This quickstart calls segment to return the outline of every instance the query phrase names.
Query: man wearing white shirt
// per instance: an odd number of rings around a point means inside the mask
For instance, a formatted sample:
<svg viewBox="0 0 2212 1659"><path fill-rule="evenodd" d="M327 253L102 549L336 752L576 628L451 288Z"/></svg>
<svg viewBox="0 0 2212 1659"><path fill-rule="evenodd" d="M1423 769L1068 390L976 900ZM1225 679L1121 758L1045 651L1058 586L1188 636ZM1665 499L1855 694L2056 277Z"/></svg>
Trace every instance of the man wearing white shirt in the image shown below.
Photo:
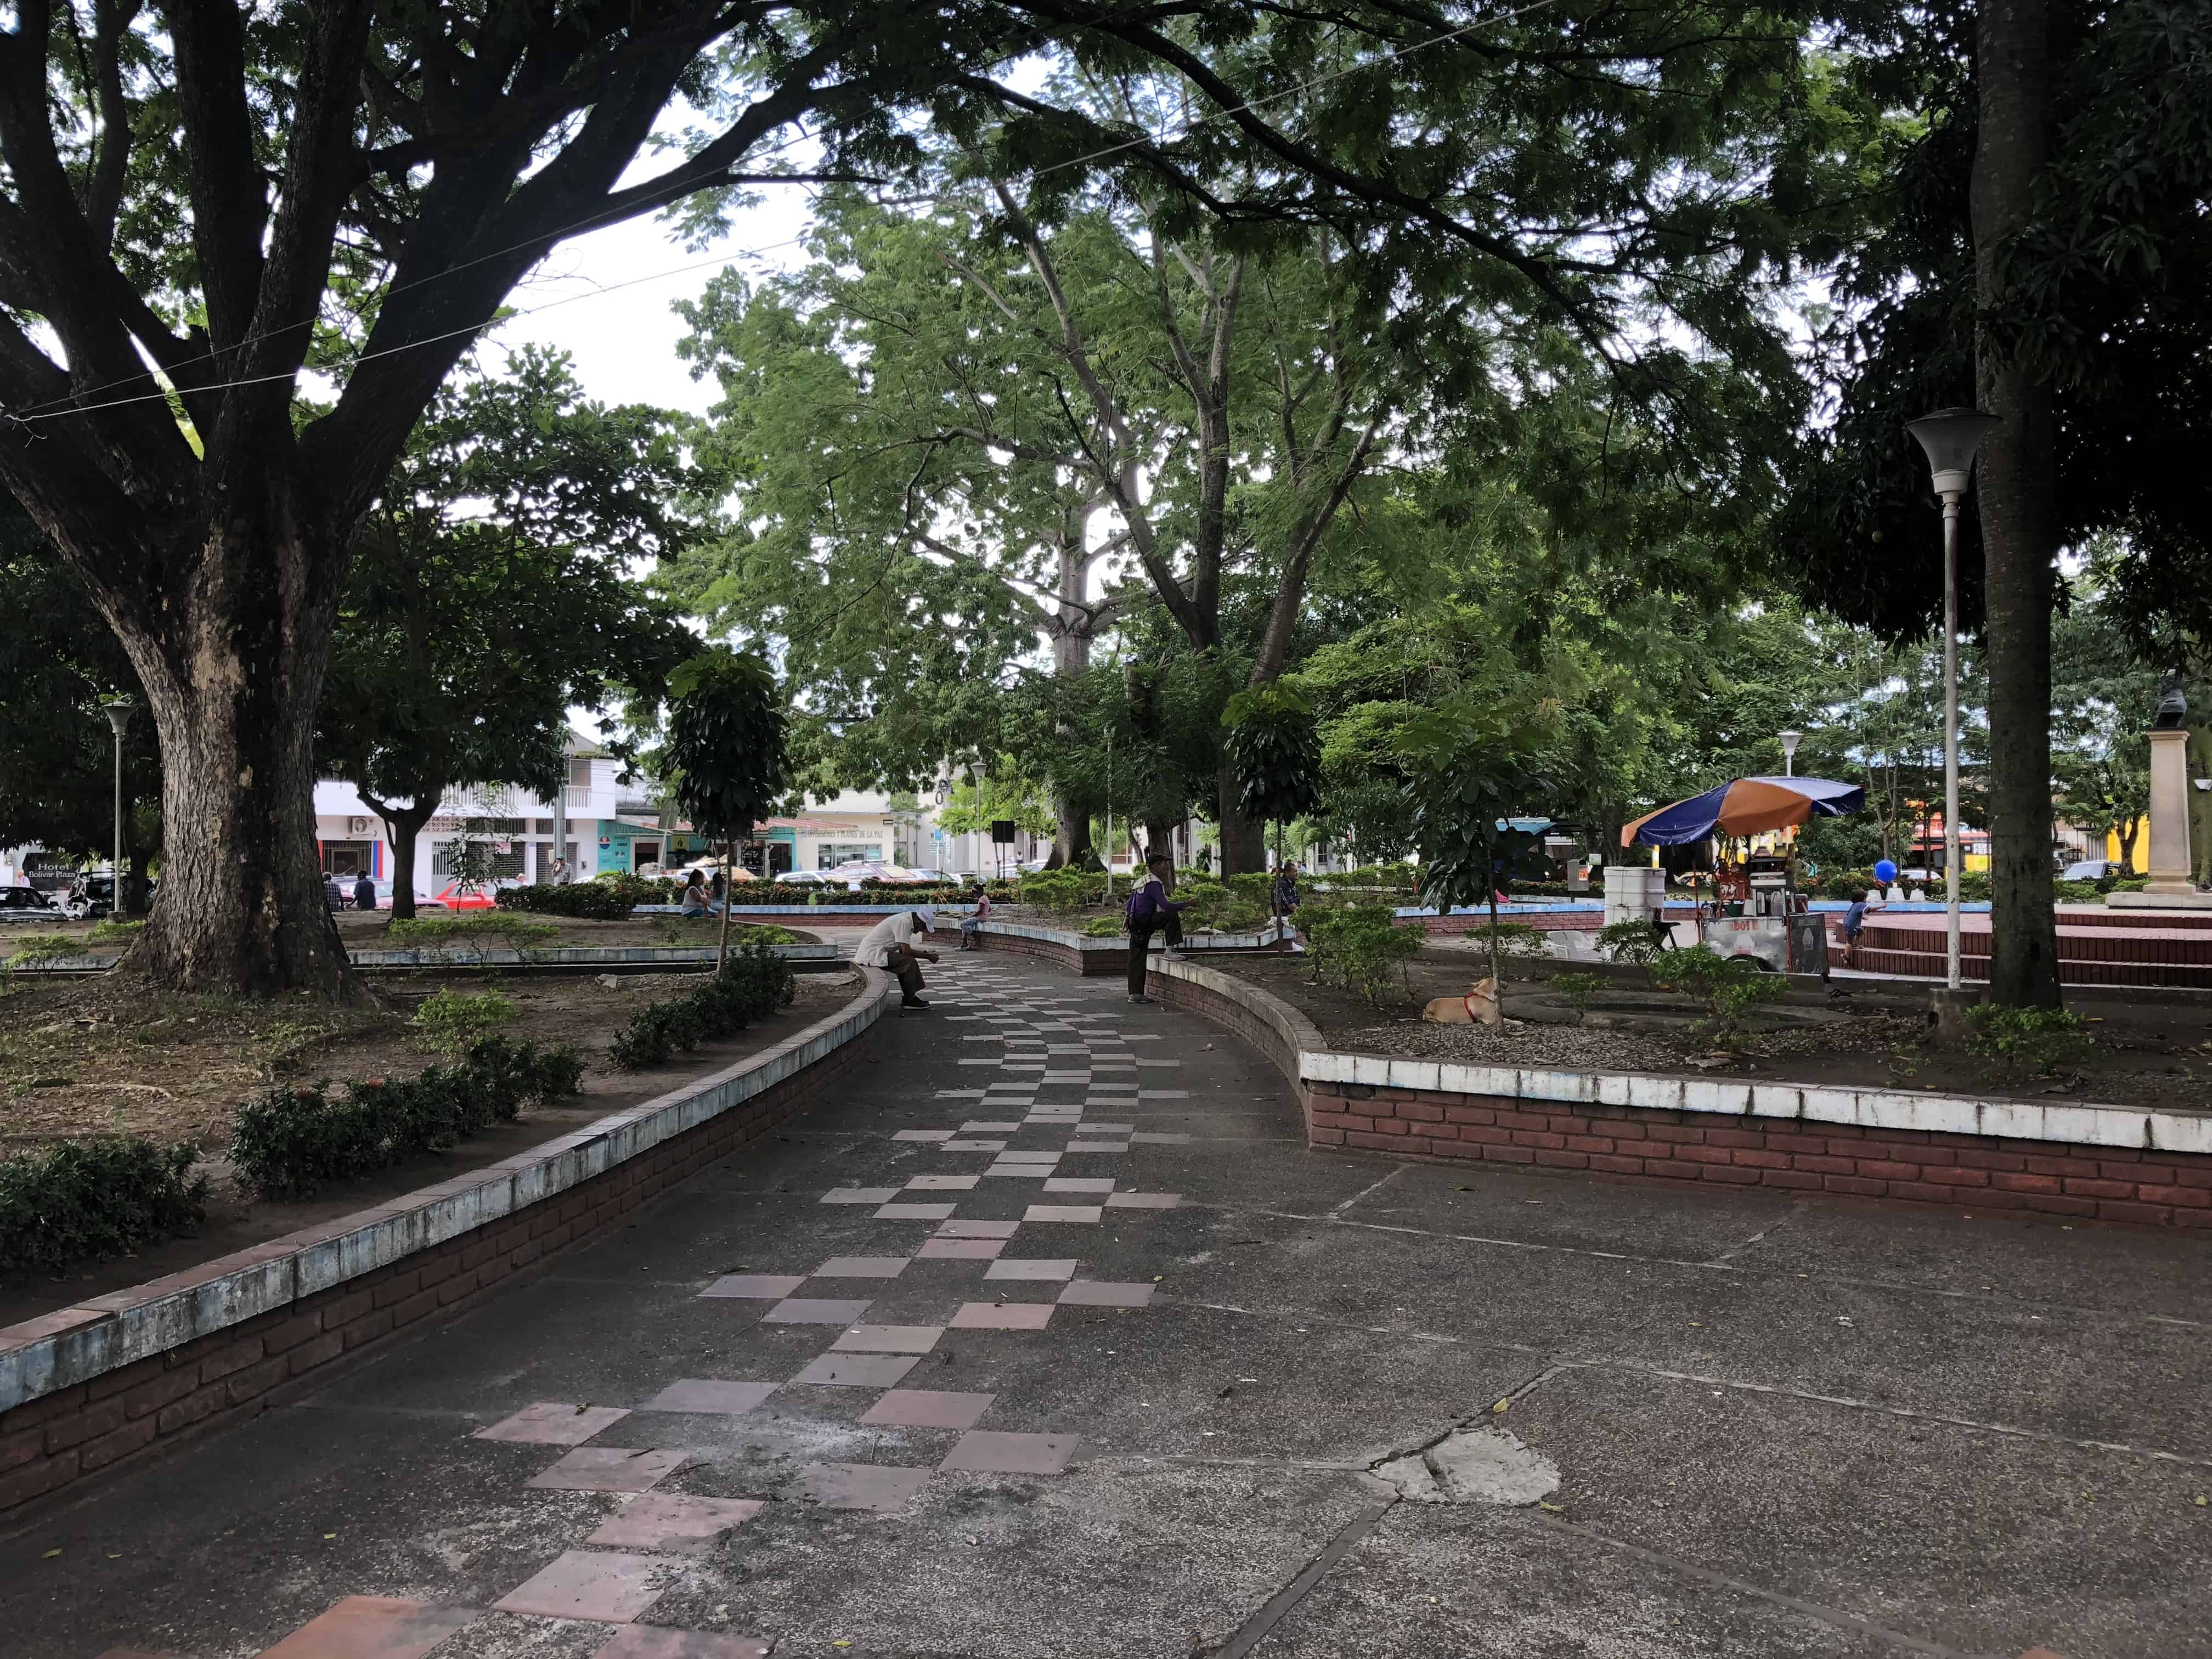
<svg viewBox="0 0 2212 1659"><path fill-rule="evenodd" d="M929 1005L918 995L924 984L918 961L939 962L937 952L916 948L912 942L918 935L933 932L934 908L925 906L914 910L899 912L883 919L863 937L854 952L854 961L860 964L884 969L897 976L902 991L902 1007L927 1008Z"/></svg>

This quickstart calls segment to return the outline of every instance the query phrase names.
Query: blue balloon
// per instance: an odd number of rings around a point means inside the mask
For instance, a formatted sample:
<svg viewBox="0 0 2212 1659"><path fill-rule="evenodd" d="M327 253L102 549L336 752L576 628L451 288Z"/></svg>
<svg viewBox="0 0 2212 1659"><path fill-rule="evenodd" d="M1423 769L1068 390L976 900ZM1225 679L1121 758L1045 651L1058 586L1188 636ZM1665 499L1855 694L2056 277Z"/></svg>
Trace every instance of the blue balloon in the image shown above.
<svg viewBox="0 0 2212 1659"><path fill-rule="evenodd" d="M1891 860L1884 859L1878 861L1874 867L1874 873L1876 882L1883 885L1894 884L1899 872L1898 866Z"/></svg>

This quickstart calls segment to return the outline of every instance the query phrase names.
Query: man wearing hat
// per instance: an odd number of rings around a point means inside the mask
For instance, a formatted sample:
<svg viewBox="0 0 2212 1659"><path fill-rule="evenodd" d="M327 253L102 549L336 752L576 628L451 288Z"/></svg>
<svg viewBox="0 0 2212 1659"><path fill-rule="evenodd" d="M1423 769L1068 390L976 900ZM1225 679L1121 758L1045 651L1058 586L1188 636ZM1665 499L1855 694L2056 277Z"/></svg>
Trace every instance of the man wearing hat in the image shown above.
<svg viewBox="0 0 2212 1659"><path fill-rule="evenodd" d="M902 1007L927 1008L929 1005L918 995L925 984L918 963L921 959L935 963L939 960L936 951L918 949L910 942L918 935L934 932L934 908L925 906L885 917L863 936L854 954L856 963L885 969L897 976L902 991Z"/></svg>

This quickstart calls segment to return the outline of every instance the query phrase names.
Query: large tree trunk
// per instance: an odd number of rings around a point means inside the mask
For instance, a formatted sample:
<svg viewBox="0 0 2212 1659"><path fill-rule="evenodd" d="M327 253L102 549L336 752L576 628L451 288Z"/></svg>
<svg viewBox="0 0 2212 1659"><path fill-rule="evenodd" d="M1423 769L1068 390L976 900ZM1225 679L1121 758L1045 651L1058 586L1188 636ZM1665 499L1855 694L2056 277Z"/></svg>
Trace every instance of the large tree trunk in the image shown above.
<svg viewBox="0 0 2212 1659"><path fill-rule="evenodd" d="M1220 873L1224 876L1259 872L1266 868L1265 824L1245 816L1238 804L1240 787L1234 763L1224 745L1218 766Z"/></svg>
<svg viewBox="0 0 2212 1659"><path fill-rule="evenodd" d="M1057 825L1051 867L1072 867L1092 850L1091 815L1087 803L1076 797L1071 791L1063 789L1055 793L1054 807Z"/></svg>
<svg viewBox="0 0 2212 1659"><path fill-rule="evenodd" d="M1984 549L1992 886L1991 1000L2003 1006L2057 1007L2061 1000L2051 866L2051 613L2056 538L2054 506L2055 423L2050 384L2001 348L1985 325L1977 328L1978 391L1984 409L2001 419L1979 449L1978 507ZM1978 137L1971 186L1978 312L1987 318L2012 306L1997 262L2004 242L2027 223L2050 143L2046 0L1985 0L1978 11Z"/></svg>
<svg viewBox="0 0 2212 1659"><path fill-rule="evenodd" d="M242 466L232 472L237 493L217 495L227 509L191 546L174 550L167 591L119 591L94 577L94 592L133 661L151 707L163 758L165 859L162 902L124 965L171 989L264 995L301 988L330 997L361 995L326 903L316 855L312 731L326 665L343 564L343 541L296 511L289 483ZM266 480L262 500L242 499Z"/></svg>

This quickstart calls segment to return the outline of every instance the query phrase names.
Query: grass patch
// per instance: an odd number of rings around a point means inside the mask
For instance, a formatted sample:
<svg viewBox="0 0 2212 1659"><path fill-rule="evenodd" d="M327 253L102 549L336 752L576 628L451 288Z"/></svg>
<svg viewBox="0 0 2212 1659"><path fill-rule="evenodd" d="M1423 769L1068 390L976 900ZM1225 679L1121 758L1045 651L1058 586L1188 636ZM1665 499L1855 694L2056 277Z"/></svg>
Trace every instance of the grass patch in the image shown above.
<svg viewBox="0 0 2212 1659"><path fill-rule="evenodd" d="M558 937L559 925L492 910L459 915L438 915L393 920L387 927L387 938L396 945L412 948L432 947L458 944L481 946L489 940L501 940L520 952Z"/></svg>
<svg viewBox="0 0 2212 1659"><path fill-rule="evenodd" d="M15 940L15 949L6 959L4 965L10 969L21 968L80 954L82 947L80 941L68 935L41 933L21 935Z"/></svg>
<svg viewBox="0 0 2212 1659"><path fill-rule="evenodd" d="M2093 1046L2079 1017L2065 1010L2007 1007L1984 1003L1966 1010L1969 1047L1978 1054L2017 1074L2050 1076L2087 1058Z"/></svg>

